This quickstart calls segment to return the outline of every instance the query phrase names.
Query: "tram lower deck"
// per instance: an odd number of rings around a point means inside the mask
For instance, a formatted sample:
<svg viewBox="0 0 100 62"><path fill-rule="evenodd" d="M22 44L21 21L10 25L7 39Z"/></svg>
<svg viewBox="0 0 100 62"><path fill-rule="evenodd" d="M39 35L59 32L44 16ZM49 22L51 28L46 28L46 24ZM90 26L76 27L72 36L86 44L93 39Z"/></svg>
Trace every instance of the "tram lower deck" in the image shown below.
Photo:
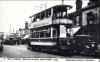
<svg viewBox="0 0 100 62"><path fill-rule="evenodd" d="M69 32L66 31L67 29L66 25L62 25L56 24L58 25L52 25L48 26L35 29L30 30L32 31L31 39L30 37L29 42L28 44L30 48L31 46L32 49L43 50L43 49L47 50L51 51L49 50L54 51L52 50L60 51L61 52L65 50L65 51L69 51L66 53L70 52L69 53L73 52L72 49L73 51L74 42L72 41L72 37Z"/></svg>

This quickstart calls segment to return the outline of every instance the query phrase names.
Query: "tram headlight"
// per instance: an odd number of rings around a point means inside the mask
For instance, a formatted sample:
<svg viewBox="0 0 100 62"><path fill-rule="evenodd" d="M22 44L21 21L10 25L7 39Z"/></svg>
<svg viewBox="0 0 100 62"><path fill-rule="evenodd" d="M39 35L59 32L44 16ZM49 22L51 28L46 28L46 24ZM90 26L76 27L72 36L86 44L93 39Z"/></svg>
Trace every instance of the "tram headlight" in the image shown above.
<svg viewBox="0 0 100 62"><path fill-rule="evenodd" d="M93 47L96 45L92 44L92 48Z"/></svg>

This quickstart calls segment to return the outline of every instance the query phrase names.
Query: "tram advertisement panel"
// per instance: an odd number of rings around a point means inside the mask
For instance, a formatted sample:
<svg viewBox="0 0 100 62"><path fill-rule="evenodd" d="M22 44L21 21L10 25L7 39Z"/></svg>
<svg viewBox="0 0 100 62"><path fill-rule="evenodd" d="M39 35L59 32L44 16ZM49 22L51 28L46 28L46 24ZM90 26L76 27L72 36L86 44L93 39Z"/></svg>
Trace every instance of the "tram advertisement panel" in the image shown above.
<svg viewBox="0 0 100 62"><path fill-rule="evenodd" d="M30 28L35 28L48 25L52 24L52 18L48 18L48 19L43 20L35 22L35 23L30 24Z"/></svg>

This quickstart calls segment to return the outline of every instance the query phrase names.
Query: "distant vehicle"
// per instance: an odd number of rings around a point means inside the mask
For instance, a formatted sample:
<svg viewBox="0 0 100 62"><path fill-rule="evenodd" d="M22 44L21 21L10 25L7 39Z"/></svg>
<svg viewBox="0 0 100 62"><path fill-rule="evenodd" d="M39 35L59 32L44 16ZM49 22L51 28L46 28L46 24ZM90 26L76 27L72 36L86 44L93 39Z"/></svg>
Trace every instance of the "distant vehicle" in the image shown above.
<svg viewBox="0 0 100 62"><path fill-rule="evenodd" d="M10 37L10 38L5 40L4 44L9 45L18 45L20 41L19 38Z"/></svg>

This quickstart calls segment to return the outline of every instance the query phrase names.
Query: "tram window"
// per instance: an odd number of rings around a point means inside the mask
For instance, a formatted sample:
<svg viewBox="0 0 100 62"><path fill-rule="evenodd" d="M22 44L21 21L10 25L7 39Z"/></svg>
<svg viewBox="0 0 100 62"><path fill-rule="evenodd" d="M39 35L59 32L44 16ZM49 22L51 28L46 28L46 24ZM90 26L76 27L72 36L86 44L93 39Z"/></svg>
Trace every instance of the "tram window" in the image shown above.
<svg viewBox="0 0 100 62"><path fill-rule="evenodd" d="M64 15L61 16L65 18L66 16L66 12L61 13Z"/></svg>
<svg viewBox="0 0 100 62"><path fill-rule="evenodd" d="M43 32L40 32L40 38L46 37L45 36L45 31L41 31Z"/></svg>
<svg viewBox="0 0 100 62"><path fill-rule="evenodd" d="M58 12L57 15L58 18L60 16Z"/></svg>
<svg viewBox="0 0 100 62"><path fill-rule="evenodd" d="M49 18L51 14L50 10L47 10L46 13L46 18Z"/></svg>
<svg viewBox="0 0 100 62"><path fill-rule="evenodd" d="M32 38L35 38L35 33L32 33Z"/></svg>
<svg viewBox="0 0 100 62"><path fill-rule="evenodd" d="M48 12L50 11L46 11L46 18L48 18Z"/></svg>
<svg viewBox="0 0 100 62"><path fill-rule="evenodd" d="M47 30L46 33L46 37L51 37L51 30Z"/></svg>
<svg viewBox="0 0 100 62"><path fill-rule="evenodd" d="M35 38L39 38L39 32L36 32L35 34Z"/></svg>
<svg viewBox="0 0 100 62"><path fill-rule="evenodd" d="M51 10L49 10L49 17L51 14Z"/></svg>
<svg viewBox="0 0 100 62"><path fill-rule="evenodd" d="M41 20L39 19L38 17L37 21Z"/></svg>
<svg viewBox="0 0 100 62"><path fill-rule="evenodd" d="M57 30L53 30L53 37L57 37Z"/></svg>
<svg viewBox="0 0 100 62"><path fill-rule="evenodd" d="M53 19L65 18L66 18L67 14L66 15L66 11L58 10L54 10Z"/></svg>
<svg viewBox="0 0 100 62"><path fill-rule="evenodd" d="M45 11L44 13L41 13L41 19L44 19L45 15Z"/></svg>

